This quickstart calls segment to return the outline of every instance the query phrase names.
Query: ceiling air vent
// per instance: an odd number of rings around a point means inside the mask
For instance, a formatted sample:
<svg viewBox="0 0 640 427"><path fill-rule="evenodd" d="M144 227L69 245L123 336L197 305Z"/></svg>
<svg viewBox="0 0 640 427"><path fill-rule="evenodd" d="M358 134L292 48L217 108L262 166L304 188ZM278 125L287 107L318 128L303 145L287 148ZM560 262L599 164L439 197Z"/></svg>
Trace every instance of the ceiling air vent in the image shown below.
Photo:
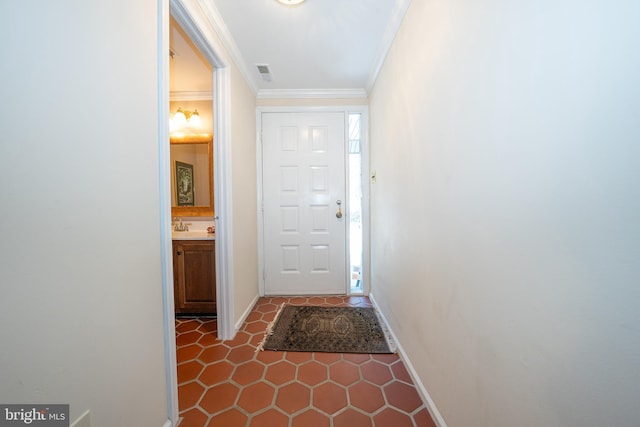
<svg viewBox="0 0 640 427"><path fill-rule="evenodd" d="M257 64L256 67L261 76L264 81L269 82L272 80L271 75L268 64Z"/></svg>

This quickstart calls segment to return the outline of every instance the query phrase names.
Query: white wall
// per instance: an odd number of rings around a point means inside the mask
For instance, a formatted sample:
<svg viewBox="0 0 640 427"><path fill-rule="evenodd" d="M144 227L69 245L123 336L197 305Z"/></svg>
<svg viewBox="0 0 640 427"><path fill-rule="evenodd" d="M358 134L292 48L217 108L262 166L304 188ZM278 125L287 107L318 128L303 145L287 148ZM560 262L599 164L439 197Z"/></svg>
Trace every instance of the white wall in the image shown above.
<svg viewBox="0 0 640 427"><path fill-rule="evenodd" d="M640 196L640 51L639 2L627 1L453 1L413 1L370 97L372 169L377 171L377 182L372 188L372 291L448 427L637 426L640 418Z"/></svg>
<svg viewBox="0 0 640 427"><path fill-rule="evenodd" d="M0 301L0 403L70 403L72 421L89 408L93 426L161 426L167 418L164 359L160 244L158 148L157 1L34 1L4 3L0 19L1 54L0 115L2 138L0 144L0 287L2 294Z"/></svg>
<svg viewBox="0 0 640 427"><path fill-rule="evenodd" d="M235 287L234 291L235 321L238 322L258 295L257 201L256 152L256 121L255 117L256 103L255 93L251 90L237 68L233 65L231 76L231 114L232 172L234 252L234 275Z"/></svg>

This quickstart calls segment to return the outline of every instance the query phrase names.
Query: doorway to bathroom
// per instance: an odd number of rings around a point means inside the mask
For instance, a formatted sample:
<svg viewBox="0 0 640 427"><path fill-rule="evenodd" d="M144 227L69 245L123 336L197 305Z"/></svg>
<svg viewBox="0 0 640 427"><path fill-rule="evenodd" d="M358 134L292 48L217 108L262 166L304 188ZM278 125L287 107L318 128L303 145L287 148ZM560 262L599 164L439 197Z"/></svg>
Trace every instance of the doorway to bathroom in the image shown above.
<svg viewBox="0 0 640 427"><path fill-rule="evenodd" d="M231 72L228 64L219 53L222 48L213 37L214 31L202 8L193 3L182 0L172 0L159 3L159 33L158 72L160 77L158 94L159 104L158 114L163 125L159 130L159 160L161 188L161 216L163 315L164 319L168 414L174 425L178 422L178 400L175 321L174 304L171 221L171 181L169 139L170 87L169 65L171 50L169 40L171 19L175 20L212 68L211 89L208 94L208 102L212 109L211 126L214 131L213 158L213 197L215 201L215 214L214 220L216 234L215 249L215 271L217 294L217 336L221 339L231 339L234 333L233 294L233 254L231 249L233 240L230 197L231 166L229 129L230 125L230 82Z"/></svg>

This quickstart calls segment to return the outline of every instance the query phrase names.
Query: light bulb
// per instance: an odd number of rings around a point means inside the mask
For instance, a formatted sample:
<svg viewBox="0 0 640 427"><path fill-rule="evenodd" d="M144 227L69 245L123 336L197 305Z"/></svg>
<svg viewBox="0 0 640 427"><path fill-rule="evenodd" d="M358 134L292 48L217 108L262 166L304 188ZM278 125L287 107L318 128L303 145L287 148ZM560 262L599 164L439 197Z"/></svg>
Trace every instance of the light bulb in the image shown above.
<svg viewBox="0 0 640 427"><path fill-rule="evenodd" d="M185 126L186 126L187 122L186 116L181 108L178 108L177 112L174 115L174 125L176 129L179 129Z"/></svg>
<svg viewBox="0 0 640 427"><path fill-rule="evenodd" d="M199 113L195 110L194 110L189 119L189 126L195 128L200 128L202 125L201 119Z"/></svg>

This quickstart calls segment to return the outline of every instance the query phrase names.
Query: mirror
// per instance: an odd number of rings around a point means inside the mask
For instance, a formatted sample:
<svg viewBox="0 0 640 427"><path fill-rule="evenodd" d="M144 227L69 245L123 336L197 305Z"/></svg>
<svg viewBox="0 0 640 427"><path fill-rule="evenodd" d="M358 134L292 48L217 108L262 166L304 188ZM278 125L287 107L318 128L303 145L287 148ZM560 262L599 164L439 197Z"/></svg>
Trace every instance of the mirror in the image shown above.
<svg viewBox="0 0 640 427"><path fill-rule="evenodd" d="M211 135L171 137L170 144L172 217L214 217L213 180L213 153L212 146L213 140Z"/></svg>

